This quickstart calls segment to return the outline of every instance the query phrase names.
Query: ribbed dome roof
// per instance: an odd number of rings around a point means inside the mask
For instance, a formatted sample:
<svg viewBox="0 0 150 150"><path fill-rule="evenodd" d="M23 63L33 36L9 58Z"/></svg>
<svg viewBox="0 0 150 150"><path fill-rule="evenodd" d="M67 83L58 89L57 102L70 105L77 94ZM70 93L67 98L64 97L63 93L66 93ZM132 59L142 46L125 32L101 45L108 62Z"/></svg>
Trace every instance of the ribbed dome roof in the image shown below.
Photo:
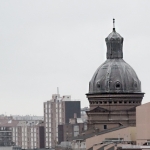
<svg viewBox="0 0 150 150"><path fill-rule="evenodd" d="M90 82L89 87L89 93L130 93L141 92L141 83L132 67L126 63L123 59L123 49L122 51L123 45L123 39L115 30L115 28L113 28L113 31L108 36L105 40L106 40L107 50L107 59L97 70L93 76Z"/></svg>
<svg viewBox="0 0 150 150"><path fill-rule="evenodd" d="M96 71L91 80L89 86L89 93L111 93L130 93L141 92L141 83L138 78L135 72L131 66L126 63L123 59L107 59Z"/></svg>
<svg viewBox="0 0 150 150"><path fill-rule="evenodd" d="M112 41L117 39L118 40L122 41L121 40L123 39L120 34L115 31L115 29L113 29L113 30L108 36L106 39L107 40L112 40Z"/></svg>

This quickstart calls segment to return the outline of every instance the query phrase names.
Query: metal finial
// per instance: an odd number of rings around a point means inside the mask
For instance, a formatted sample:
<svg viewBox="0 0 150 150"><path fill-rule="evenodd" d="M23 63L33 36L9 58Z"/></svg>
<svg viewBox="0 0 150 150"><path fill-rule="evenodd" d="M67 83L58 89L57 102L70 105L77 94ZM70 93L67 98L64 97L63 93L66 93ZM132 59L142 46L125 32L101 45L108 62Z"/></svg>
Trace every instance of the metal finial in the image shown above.
<svg viewBox="0 0 150 150"><path fill-rule="evenodd" d="M113 29L115 32L115 19L113 19Z"/></svg>

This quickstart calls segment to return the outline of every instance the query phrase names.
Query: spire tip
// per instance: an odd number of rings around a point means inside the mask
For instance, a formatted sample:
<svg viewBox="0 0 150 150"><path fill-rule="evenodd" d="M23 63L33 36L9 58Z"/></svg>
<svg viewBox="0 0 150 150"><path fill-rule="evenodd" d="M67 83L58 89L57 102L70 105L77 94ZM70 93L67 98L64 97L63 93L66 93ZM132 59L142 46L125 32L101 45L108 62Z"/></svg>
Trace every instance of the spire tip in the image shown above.
<svg viewBox="0 0 150 150"><path fill-rule="evenodd" d="M115 19L113 17L113 31L115 31Z"/></svg>

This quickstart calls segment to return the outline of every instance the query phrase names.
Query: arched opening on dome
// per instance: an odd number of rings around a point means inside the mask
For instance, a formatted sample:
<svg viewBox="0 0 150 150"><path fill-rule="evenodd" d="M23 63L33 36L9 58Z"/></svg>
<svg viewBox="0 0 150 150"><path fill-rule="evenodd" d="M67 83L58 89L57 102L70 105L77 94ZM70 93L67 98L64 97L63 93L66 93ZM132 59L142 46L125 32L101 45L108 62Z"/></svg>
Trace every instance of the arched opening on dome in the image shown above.
<svg viewBox="0 0 150 150"><path fill-rule="evenodd" d="M134 81L134 86L136 90L137 88L137 83L138 82Z"/></svg>
<svg viewBox="0 0 150 150"><path fill-rule="evenodd" d="M117 80L115 87L117 88L115 89L120 89L121 87L121 83L118 81Z"/></svg>
<svg viewBox="0 0 150 150"><path fill-rule="evenodd" d="M97 82L97 87L100 88L100 81Z"/></svg>

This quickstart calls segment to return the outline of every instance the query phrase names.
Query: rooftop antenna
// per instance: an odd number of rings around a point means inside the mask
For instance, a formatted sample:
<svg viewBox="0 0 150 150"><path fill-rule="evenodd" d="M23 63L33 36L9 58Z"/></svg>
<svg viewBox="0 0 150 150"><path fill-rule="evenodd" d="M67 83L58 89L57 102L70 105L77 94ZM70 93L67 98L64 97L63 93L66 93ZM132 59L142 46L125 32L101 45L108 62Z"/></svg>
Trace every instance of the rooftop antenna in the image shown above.
<svg viewBox="0 0 150 150"><path fill-rule="evenodd" d="M57 93L59 96L59 87L57 87Z"/></svg>
<svg viewBox="0 0 150 150"><path fill-rule="evenodd" d="M115 31L115 19L113 17L113 31Z"/></svg>

